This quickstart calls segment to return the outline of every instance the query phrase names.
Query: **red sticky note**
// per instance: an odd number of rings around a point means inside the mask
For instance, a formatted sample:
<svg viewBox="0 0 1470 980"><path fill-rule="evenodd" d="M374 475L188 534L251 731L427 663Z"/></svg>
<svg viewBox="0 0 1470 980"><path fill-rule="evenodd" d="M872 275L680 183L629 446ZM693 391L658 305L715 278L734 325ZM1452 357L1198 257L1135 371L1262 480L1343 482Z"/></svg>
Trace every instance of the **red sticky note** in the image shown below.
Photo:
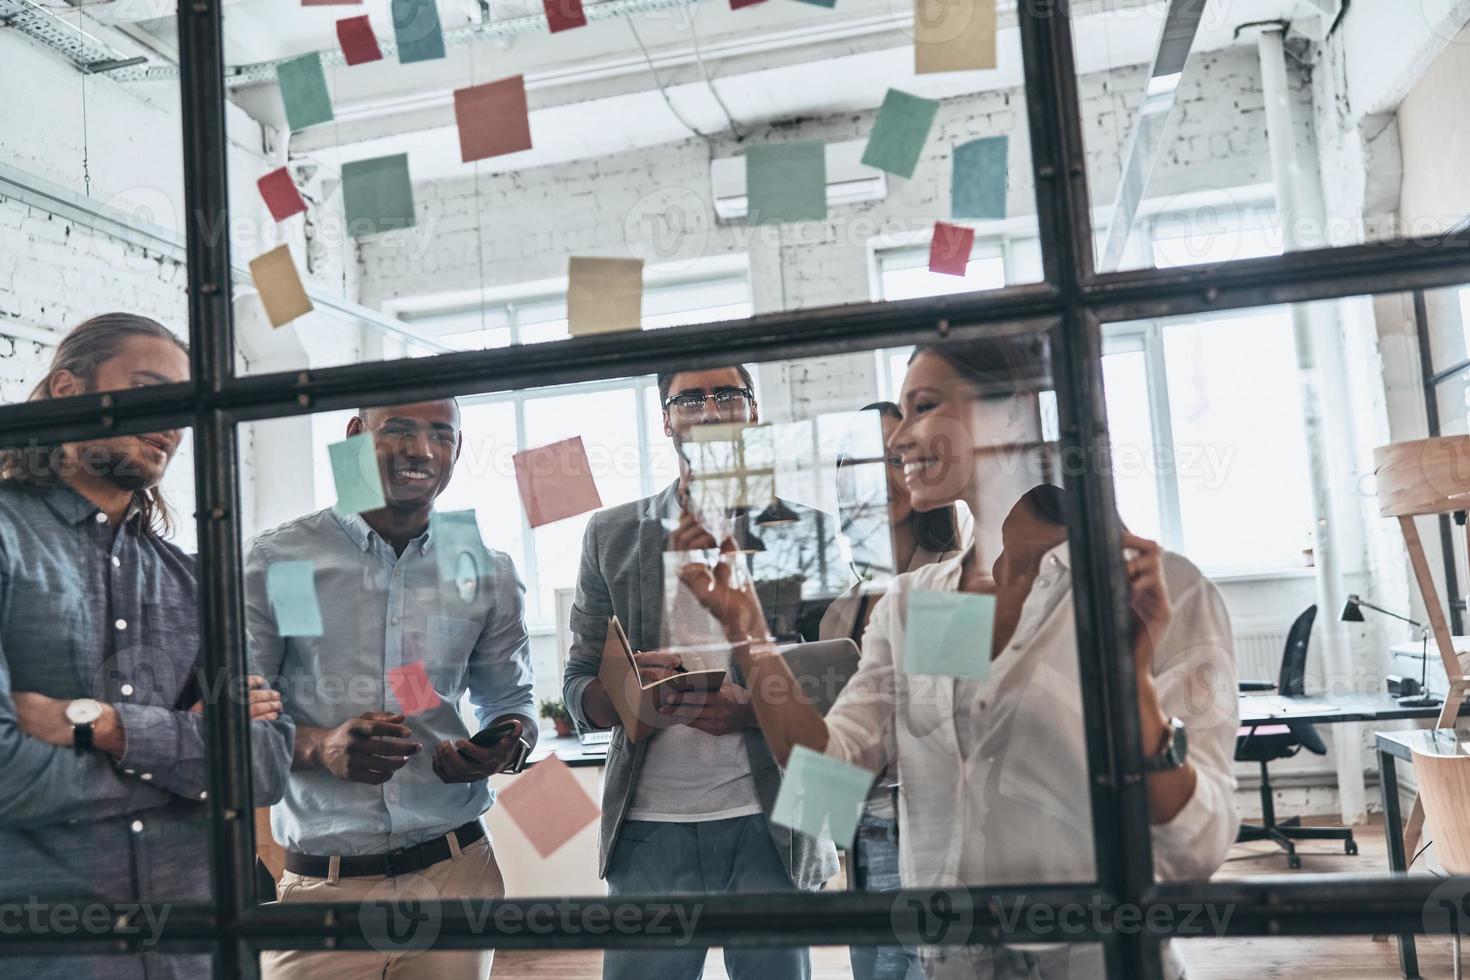
<svg viewBox="0 0 1470 980"><path fill-rule="evenodd" d="M278 222L306 210L306 204L293 182L286 168L282 167L267 174L258 181L259 190L273 218Z"/></svg>
<svg viewBox="0 0 1470 980"><path fill-rule="evenodd" d="M462 163L528 149L532 147L523 75L517 75L501 80L454 91L455 111L462 153Z"/></svg>
<svg viewBox="0 0 1470 980"><path fill-rule="evenodd" d="M337 21L336 28L340 45L346 61L349 66L375 61L382 59L382 54L368 16L347 18Z"/></svg>
<svg viewBox="0 0 1470 980"><path fill-rule="evenodd" d="M544 860L599 818L600 810L597 804L578 782L570 768L554 754L531 766L513 779L497 795L498 802Z"/></svg>
<svg viewBox="0 0 1470 980"><path fill-rule="evenodd" d="M535 528L600 508L601 502L581 438L578 436L542 447L516 453L513 458L519 492L530 526Z"/></svg>
<svg viewBox="0 0 1470 980"><path fill-rule="evenodd" d="M550 29L553 33L569 29L586 26L587 22L581 0L544 0L545 11Z"/></svg>
<svg viewBox="0 0 1470 980"><path fill-rule="evenodd" d="M754 5L765 1L763 0L730 0L730 9L735 10Z"/></svg>
<svg viewBox="0 0 1470 980"><path fill-rule="evenodd" d="M972 249L975 235L974 229L936 221L932 237L929 261L929 270L940 274L964 276Z"/></svg>
<svg viewBox="0 0 1470 980"><path fill-rule="evenodd" d="M405 715L414 715L436 708L442 702L427 676L423 661L418 660L389 671L389 683Z"/></svg>

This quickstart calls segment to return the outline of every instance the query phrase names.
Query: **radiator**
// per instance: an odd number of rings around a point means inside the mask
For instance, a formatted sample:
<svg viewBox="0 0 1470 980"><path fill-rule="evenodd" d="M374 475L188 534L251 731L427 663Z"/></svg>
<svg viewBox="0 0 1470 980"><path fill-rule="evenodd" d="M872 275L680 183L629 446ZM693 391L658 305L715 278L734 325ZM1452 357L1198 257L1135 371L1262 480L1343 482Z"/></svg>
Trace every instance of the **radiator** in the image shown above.
<svg viewBox="0 0 1470 980"><path fill-rule="evenodd" d="M1277 681L1280 673L1287 633L1284 629L1256 628L1246 627L1234 632L1233 637L1238 676L1243 679ZM1310 651L1308 657L1308 677L1316 676Z"/></svg>

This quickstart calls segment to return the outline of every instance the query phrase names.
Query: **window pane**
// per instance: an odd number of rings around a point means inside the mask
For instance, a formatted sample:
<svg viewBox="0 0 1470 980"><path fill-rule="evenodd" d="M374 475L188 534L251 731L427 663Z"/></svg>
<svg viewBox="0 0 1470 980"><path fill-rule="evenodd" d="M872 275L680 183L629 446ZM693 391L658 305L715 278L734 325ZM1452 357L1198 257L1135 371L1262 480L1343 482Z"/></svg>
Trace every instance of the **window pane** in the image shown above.
<svg viewBox="0 0 1470 980"><path fill-rule="evenodd" d="M1103 358L1103 368L1108 426L1117 506L1123 522L1134 533L1157 540L1161 538L1157 481L1158 462L1149 409L1149 387L1146 371L1147 361L1143 350L1108 355Z"/></svg>

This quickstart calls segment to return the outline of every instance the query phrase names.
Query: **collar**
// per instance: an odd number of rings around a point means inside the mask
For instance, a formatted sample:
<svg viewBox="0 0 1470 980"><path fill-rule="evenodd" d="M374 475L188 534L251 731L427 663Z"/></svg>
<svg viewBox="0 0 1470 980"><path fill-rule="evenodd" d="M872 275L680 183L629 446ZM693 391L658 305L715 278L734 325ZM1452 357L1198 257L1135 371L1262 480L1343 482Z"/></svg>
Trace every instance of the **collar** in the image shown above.
<svg viewBox="0 0 1470 980"><path fill-rule="evenodd" d="M371 549L375 540L387 547L387 543L371 527L359 513L344 516L332 508L331 512L343 530L360 550L365 553ZM432 518L423 533L410 541L405 553L417 543L420 553L427 553L431 544L433 522Z"/></svg>
<svg viewBox="0 0 1470 980"><path fill-rule="evenodd" d="M53 512L65 523L74 526L94 517L101 509L66 483L60 483L44 492L43 499ZM121 523L124 526L135 520L141 514L142 506L137 493L132 496L128 508Z"/></svg>

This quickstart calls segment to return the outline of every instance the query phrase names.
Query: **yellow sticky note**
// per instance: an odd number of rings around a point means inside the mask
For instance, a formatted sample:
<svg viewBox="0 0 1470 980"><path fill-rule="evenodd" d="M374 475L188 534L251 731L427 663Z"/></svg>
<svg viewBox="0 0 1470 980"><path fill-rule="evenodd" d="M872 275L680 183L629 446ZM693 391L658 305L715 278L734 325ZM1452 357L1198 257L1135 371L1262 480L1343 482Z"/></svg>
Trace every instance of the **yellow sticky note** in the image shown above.
<svg viewBox="0 0 1470 980"><path fill-rule="evenodd" d="M641 329L641 311L643 259L575 257L569 259L569 287L567 297L569 332L572 336Z"/></svg>
<svg viewBox="0 0 1470 980"><path fill-rule="evenodd" d="M305 291L288 246L283 244L249 262L251 274L264 309L273 326L278 328L311 311L314 307Z"/></svg>
<svg viewBox="0 0 1470 980"><path fill-rule="evenodd" d="M915 73L919 74L992 69L997 66L997 32L996 0L914 0Z"/></svg>

